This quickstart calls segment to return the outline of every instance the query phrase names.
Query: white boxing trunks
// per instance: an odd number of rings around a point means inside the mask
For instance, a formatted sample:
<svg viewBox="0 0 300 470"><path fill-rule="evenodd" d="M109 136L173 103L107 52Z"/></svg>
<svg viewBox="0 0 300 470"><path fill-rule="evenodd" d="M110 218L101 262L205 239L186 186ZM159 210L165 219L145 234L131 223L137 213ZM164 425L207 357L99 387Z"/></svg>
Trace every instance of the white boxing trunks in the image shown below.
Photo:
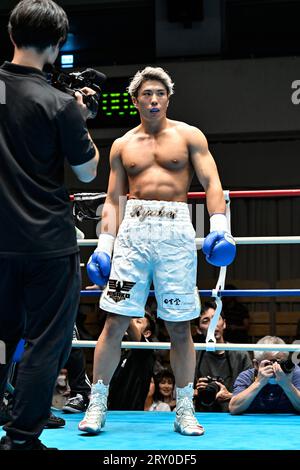
<svg viewBox="0 0 300 470"><path fill-rule="evenodd" d="M195 239L195 232L191 222L187 203L179 202L139 200L132 199L127 201L125 215L115 241L112 265L109 281L101 297L100 307L109 312L132 317L144 317L144 307L148 297L152 280L153 281L157 303L157 316L163 320L176 322L190 320L200 316L200 301L196 285L197 257Z"/></svg>

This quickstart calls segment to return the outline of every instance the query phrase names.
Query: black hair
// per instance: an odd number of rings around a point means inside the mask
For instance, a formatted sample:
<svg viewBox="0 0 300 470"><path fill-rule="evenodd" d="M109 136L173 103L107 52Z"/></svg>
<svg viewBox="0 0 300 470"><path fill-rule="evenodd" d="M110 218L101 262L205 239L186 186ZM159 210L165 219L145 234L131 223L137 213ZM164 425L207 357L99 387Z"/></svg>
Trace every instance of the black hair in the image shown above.
<svg viewBox="0 0 300 470"><path fill-rule="evenodd" d="M201 311L201 315L205 312L210 309L212 309L216 310L217 306L215 302L213 301L205 301L203 304Z"/></svg>
<svg viewBox="0 0 300 470"><path fill-rule="evenodd" d="M61 38L61 46L66 39L69 27L68 19L64 10L52 0L21 0L12 11L9 19L8 30L14 42L18 48L29 47L33 47L41 52L49 46L56 45Z"/></svg>
<svg viewBox="0 0 300 470"><path fill-rule="evenodd" d="M146 310L145 311L145 318L147 319L148 323L148 325L147 330L148 328L151 332L151 336L153 336L155 334L156 330L156 325L155 320L152 314Z"/></svg>
<svg viewBox="0 0 300 470"><path fill-rule="evenodd" d="M159 374L154 375L155 391L153 397L154 402L159 401L163 401L163 397L160 393L159 384L163 379L171 379L174 388L175 384L175 377L172 371L168 369L163 369L163 370L158 373Z"/></svg>
<svg viewBox="0 0 300 470"><path fill-rule="evenodd" d="M200 315L199 320L203 314L208 310L211 309L216 310L217 308L216 302L212 300L208 300L210 301L205 301L202 306ZM221 311L220 315L224 320L224 315L223 311Z"/></svg>

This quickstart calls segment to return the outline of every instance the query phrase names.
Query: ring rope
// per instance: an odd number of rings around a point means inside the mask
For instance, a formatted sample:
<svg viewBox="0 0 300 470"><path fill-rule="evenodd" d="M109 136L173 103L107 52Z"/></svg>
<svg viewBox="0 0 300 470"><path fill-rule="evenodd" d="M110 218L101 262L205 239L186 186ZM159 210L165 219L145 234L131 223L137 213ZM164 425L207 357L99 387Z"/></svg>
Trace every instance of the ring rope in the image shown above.
<svg viewBox="0 0 300 470"><path fill-rule="evenodd" d="M229 191L230 198L258 198L279 197L293 197L300 196L300 189L289 189L279 190L253 190L233 191ZM206 192L190 192L186 195L188 195L188 199L206 199Z"/></svg>
<svg viewBox="0 0 300 470"><path fill-rule="evenodd" d="M249 290L247 289L245 290L221 290L217 292L220 297L276 297L296 297L300 296L300 289L253 289ZM81 290L81 297L97 297L101 295L103 291L94 289L92 290ZM199 295L203 297L212 297L213 290L199 290ZM154 296L154 290L149 290L149 296Z"/></svg>
<svg viewBox="0 0 300 470"><path fill-rule="evenodd" d="M300 352L300 343L288 344L252 344L224 343L216 343L214 347L216 349L214 350L229 351L281 351ZM170 350L171 346L171 342L135 342L123 341L120 346L125 349L145 349L149 350L153 349L158 350ZM76 348L95 348L98 341L74 340L71 345ZM194 343L195 350L209 350L207 343Z"/></svg>
<svg viewBox="0 0 300 470"><path fill-rule="evenodd" d="M277 189L275 190L253 190L231 191L225 190L224 193L228 192L231 199L232 198L257 198L280 197L293 197L300 196L300 189ZM188 199L206 199L206 193L204 192L187 192ZM75 201L74 195L70 195L69 197L71 201ZM102 193L103 198L105 198L106 194Z"/></svg>
<svg viewBox="0 0 300 470"><path fill-rule="evenodd" d="M300 236L271 236L269 237L234 237L236 244L241 245L249 245L256 244L260 245L275 244L300 244ZM78 239L77 242L79 246L96 246L98 242L98 239ZM204 240L204 238L195 238L197 248L202 247Z"/></svg>

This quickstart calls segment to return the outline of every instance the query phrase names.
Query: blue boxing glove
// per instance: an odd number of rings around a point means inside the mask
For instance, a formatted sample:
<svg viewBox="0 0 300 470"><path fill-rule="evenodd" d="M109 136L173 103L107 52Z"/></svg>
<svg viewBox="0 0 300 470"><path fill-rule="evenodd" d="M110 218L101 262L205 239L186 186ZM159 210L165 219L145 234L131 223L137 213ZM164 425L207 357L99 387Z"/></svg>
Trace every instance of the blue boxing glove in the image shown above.
<svg viewBox="0 0 300 470"><path fill-rule="evenodd" d="M209 235L205 239L202 248L203 253L206 255L206 260L211 264L219 267L228 265L232 263L235 257L236 253L236 245L234 240L228 230L228 226L226 216L223 214L213 214L210 219L210 231Z"/></svg>
<svg viewBox="0 0 300 470"><path fill-rule="evenodd" d="M95 284L102 286L106 285L108 281L110 273L111 267L111 258L115 237L109 234L100 234L99 238L98 245L92 256L90 258L87 264L87 273L90 280Z"/></svg>

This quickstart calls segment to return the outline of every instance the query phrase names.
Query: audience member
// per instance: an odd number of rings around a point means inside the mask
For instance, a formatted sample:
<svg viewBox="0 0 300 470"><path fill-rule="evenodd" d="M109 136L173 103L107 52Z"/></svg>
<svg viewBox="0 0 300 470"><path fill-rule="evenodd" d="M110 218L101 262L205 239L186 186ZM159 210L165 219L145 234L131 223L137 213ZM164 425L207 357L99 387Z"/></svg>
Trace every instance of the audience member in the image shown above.
<svg viewBox="0 0 300 470"><path fill-rule="evenodd" d="M291 413L300 412L300 368L289 359L289 353L284 351L254 351L254 367L244 371L238 376L234 384L233 395L229 404L229 409L232 414L253 413L268 413L272 412L285 413ZM274 336L265 336L256 343L259 344L285 344L281 338Z"/></svg>
<svg viewBox="0 0 300 470"><path fill-rule="evenodd" d="M155 358L153 349L130 349L123 352L118 366L112 378L109 391L108 402L108 410L144 410L144 406L153 372ZM151 337L155 332L155 323L153 317L146 311L144 318L135 318L130 321L130 325L124 338L125 341L138 341L147 342L151 341Z"/></svg>
<svg viewBox="0 0 300 470"><path fill-rule="evenodd" d="M158 374L154 378L155 385L154 402L162 402L168 405L172 411L176 408L175 391L175 377L173 373L168 369L164 369Z"/></svg>
<svg viewBox="0 0 300 470"><path fill-rule="evenodd" d="M232 393L233 385L234 381L241 371L251 367L251 361L248 353L243 351L197 351L196 373L195 376L196 381L195 404L196 411L205 411L224 412L228 411L228 406ZM210 322L215 313L216 305L214 302L205 302L199 318L199 330L202 335L206 337ZM221 314L215 330L216 343L225 343L223 334L226 328L226 322Z"/></svg>
<svg viewBox="0 0 300 470"><path fill-rule="evenodd" d="M144 411L171 411L171 410L170 406L157 398L156 387L154 377L151 377L151 380L148 393L146 398L144 407Z"/></svg>

